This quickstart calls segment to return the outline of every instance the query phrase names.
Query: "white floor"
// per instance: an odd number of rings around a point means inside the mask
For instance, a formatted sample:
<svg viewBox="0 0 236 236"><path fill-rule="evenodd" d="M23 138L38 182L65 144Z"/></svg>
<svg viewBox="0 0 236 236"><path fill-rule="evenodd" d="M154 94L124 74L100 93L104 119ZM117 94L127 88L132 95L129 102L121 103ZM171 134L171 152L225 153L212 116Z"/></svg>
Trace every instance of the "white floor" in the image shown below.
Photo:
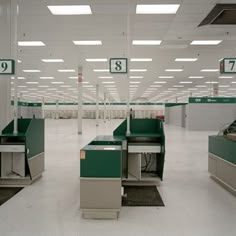
<svg viewBox="0 0 236 236"><path fill-rule="evenodd" d="M96 131L94 120L83 120L83 136L77 136L76 120L46 120L46 170L41 179L31 186L27 187L14 197L0 207L0 236L31 236L35 235L46 236L121 236L138 236L142 235L157 236L236 236L236 198L211 179L207 171L207 137L210 132L189 132L177 127L166 127L166 158L164 176L164 180L159 188L166 207L123 207L118 220L86 220L82 218L79 209L79 149L86 144L98 134L111 134L113 129L122 121L118 120L111 121L104 124L102 120L100 126Z"/></svg>

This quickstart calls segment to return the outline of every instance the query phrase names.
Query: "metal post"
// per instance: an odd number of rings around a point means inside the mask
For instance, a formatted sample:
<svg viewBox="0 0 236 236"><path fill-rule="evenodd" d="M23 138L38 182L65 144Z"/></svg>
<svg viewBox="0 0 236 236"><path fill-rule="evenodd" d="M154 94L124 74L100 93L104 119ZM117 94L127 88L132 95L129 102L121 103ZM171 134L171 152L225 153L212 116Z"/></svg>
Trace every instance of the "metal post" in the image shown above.
<svg viewBox="0 0 236 236"><path fill-rule="evenodd" d="M79 66L78 69L78 134L81 135L82 133L82 117L83 113L82 104L82 70L83 70L82 66Z"/></svg>
<svg viewBox="0 0 236 236"><path fill-rule="evenodd" d="M126 134L129 135L130 133L130 98L129 81L129 69L128 67L127 76L128 88L127 105L127 129ZM130 0L128 2L128 6L127 10L128 8L127 23L127 57L129 63L130 51L130 17L129 10L130 4Z"/></svg>
<svg viewBox="0 0 236 236"><path fill-rule="evenodd" d="M104 118L103 116L104 120L104 123L106 123L107 114L106 111L106 93L104 93Z"/></svg>
<svg viewBox="0 0 236 236"><path fill-rule="evenodd" d="M14 59L16 64L15 68L14 85L14 105L13 112L14 126L13 133L16 134L18 133L18 109L18 100L17 81L17 71L18 65L17 67L18 49L18 42L17 38L18 30L18 21L19 7L18 0L11 0L11 24L12 28L11 32L12 42L12 53L13 59Z"/></svg>
<svg viewBox="0 0 236 236"><path fill-rule="evenodd" d="M96 87L96 127L100 126L99 125L99 85L97 82Z"/></svg>

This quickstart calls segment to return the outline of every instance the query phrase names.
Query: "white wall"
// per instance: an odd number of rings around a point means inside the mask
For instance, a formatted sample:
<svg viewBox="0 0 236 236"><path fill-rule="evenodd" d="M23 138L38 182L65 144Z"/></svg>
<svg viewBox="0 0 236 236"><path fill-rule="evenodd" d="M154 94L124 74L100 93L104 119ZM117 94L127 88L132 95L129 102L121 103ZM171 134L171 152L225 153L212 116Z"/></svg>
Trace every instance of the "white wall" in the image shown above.
<svg viewBox="0 0 236 236"><path fill-rule="evenodd" d="M186 128L189 130L215 131L219 131L222 127L236 119L236 104L193 104L189 103L187 107L186 112L187 116L186 121Z"/></svg>
<svg viewBox="0 0 236 236"><path fill-rule="evenodd" d="M168 124L177 126L182 127L184 127L185 115L185 109L186 105L177 105L179 106L166 107L165 110L165 123Z"/></svg>
<svg viewBox="0 0 236 236"><path fill-rule="evenodd" d="M158 115L163 115L164 113L164 106L162 105L133 105L129 107L132 108L135 113L135 118L154 118ZM75 105L59 105L58 110L58 116L65 119L73 118L77 118L77 106ZM126 105L112 105L110 106L111 118L114 119L126 118L126 109L127 109ZM96 105L83 105L83 118L87 118L94 119L96 118ZM45 104L44 109L45 118L51 118L53 119L57 117L57 114L56 105L46 105ZM103 120L104 112L104 106L100 104L99 109L99 118ZM106 107L107 111L106 110L107 117L108 119L109 108L108 104Z"/></svg>

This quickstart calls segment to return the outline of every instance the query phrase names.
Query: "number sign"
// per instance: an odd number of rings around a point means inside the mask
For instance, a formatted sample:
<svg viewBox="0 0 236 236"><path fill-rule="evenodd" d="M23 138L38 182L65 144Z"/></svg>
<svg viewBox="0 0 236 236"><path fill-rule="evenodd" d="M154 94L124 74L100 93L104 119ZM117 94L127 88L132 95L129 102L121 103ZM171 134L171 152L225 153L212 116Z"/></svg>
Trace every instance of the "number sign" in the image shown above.
<svg viewBox="0 0 236 236"><path fill-rule="evenodd" d="M11 75L15 73L15 61L10 59L0 59L0 75Z"/></svg>
<svg viewBox="0 0 236 236"><path fill-rule="evenodd" d="M128 62L127 58L110 58L110 73L121 73L126 74L128 70Z"/></svg>
<svg viewBox="0 0 236 236"><path fill-rule="evenodd" d="M220 63L220 73L236 73L236 58L225 58L221 60Z"/></svg>

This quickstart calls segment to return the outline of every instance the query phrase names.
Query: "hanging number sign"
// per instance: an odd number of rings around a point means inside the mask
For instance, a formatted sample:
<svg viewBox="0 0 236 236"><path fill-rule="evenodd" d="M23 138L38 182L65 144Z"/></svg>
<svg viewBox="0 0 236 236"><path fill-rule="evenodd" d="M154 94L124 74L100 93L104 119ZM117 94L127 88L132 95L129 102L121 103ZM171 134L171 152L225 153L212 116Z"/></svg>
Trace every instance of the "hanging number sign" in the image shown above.
<svg viewBox="0 0 236 236"><path fill-rule="evenodd" d="M126 74L128 71L128 62L127 58L110 58L110 73L117 73Z"/></svg>
<svg viewBox="0 0 236 236"><path fill-rule="evenodd" d="M0 75L11 75L15 74L15 61L10 59L0 59Z"/></svg>

